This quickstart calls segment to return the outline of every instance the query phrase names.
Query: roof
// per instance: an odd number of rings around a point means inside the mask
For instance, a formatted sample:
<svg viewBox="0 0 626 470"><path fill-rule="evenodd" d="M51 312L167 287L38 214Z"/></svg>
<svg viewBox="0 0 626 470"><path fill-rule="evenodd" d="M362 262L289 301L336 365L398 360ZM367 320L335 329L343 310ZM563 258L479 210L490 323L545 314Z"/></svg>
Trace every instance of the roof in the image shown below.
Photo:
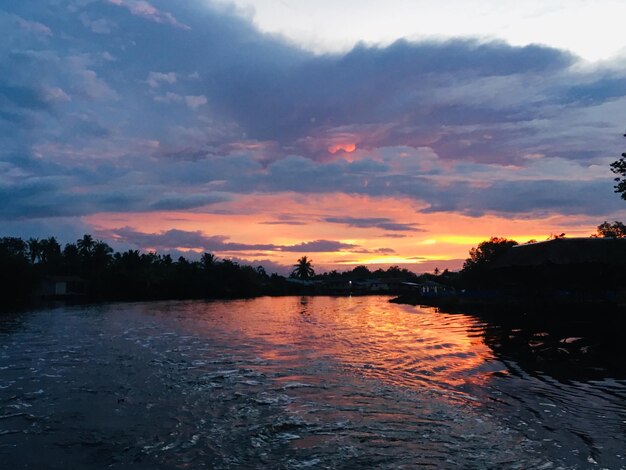
<svg viewBox="0 0 626 470"><path fill-rule="evenodd" d="M536 266L548 264L565 265L587 264L591 263L600 264L626 264L626 239L602 238L561 238L552 240L514 246L490 266L495 269L511 267Z"/></svg>

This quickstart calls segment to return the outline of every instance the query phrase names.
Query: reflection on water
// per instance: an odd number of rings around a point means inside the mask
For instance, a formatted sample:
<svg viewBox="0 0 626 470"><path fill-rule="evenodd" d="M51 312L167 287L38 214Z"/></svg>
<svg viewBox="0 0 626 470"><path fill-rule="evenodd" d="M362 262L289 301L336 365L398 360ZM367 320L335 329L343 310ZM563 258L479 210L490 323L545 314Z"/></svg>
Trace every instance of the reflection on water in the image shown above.
<svg viewBox="0 0 626 470"><path fill-rule="evenodd" d="M575 329L490 322L465 315L440 313L430 309L389 304L384 297L332 298L285 297L225 302L163 302L52 309L0 318L0 460L13 468L135 467L140 468L413 468L423 466L446 468L626 468L626 373L623 367L624 347L618 339L587 326Z"/></svg>

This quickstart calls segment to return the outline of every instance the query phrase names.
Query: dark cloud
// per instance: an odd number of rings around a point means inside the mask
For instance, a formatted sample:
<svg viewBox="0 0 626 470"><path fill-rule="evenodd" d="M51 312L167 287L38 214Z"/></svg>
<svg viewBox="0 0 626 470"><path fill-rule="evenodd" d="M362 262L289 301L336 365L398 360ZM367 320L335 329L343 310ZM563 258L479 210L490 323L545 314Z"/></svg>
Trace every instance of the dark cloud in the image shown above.
<svg viewBox="0 0 626 470"><path fill-rule="evenodd" d="M386 238L405 238L409 235L393 233L389 233L387 234L383 234L382 236Z"/></svg>
<svg viewBox="0 0 626 470"><path fill-rule="evenodd" d="M38 91L31 88L20 86L0 85L0 104L5 108L10 105L20 108L24 108L34 110L40 110L47 109L48 107L46 102Z"/></svg>
<svg viewBox="0 0 626 470"><path fill-rule="evenodd" d="M150 233L140 232L128 226L113 230L102 232L102 236L121 242L144 248L173 249L179 248L194 249L201 249L205 251L226 252L252 251L257 250L261 251L302 252L334 252L356 248L356 245L348 244L336 241L326 240L317 240L291 245L259 244L250 244L229 242L228 237L220 235L208 236L199 231L188 231L173 229L158 233Z"/></svg>
<svg viewBox="0 0 626 470"><path fill-rule="evenodd" d="M397 253L394 249L390 248L378 248L373 250L361 249L354 250L352 251L356 253L367 254L376 254L389 255Z"/></svg>
<svg viewBox="0 0 626 470"><path fill-rule="evenodd" d="M232 199L230 195L215 193L213 194L209 193L207 194L178 194L166 195L150 205L150 208L156 210L180 210L191 209L211 204L228 201Z"/></svg>
<svg viewBox="0 0 626 470"><path fill-rule="evenodd" d="M421 231L417 224L413 223L401 223L395 222L391 219L387 218L361 218L349 217L330 217L323 219L326 222L339 224L343 224L348 226L362 228L378 228L389 231Z"/></svg>
<svg viewBox="0 0 626 470"><path fill-rule="evenodd" d="M306 242L294 245L279 247L280 251L299 252L335 252L345 250L349 250L356 247L358 245L344 243L336 241L324 240L316 240L314 241Z"/></svg>
<svg viewBox="0 0 626 470"><path fill-rule="evenodd" d="M261 222L261 224L268 225L305 225L308 223L301 221L293 221L285 220L283 221L279 220L277 221L269 221Z"/></svg>

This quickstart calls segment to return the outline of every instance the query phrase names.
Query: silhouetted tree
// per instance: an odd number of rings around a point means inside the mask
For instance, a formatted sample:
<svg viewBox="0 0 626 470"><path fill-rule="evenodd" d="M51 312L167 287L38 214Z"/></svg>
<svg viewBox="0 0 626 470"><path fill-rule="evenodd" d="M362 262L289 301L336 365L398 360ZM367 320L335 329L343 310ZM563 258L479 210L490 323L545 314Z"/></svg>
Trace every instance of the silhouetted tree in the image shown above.
<svg viewBox="0 0 626 470"><path fill-rule="evenodd" d="M282 277L272 284L263 268L256 269L250 266L242 266L230 260L218 262L214 255L206 253L200 261L190 261L182 256L175 262L169 254L162 256L155 253L141 253L137 250L129 250L123 253L115 252L105 241L95 240L88 233L74 243L68 243L63 250L54 237L38 240L31 238L26 242L16 237L0 237L0 300L0 308L13 302L25 300L32 296L39 282L47 275L78 275L87 281L86 294L95 299L156 299L179 298L234 297L247 297L263 293L262 288L273 292L289 293Z"/></svg>
<svg viewBox="0 0 626 470"><path fill-rule="evenodd" d="M54 272L57 268L61 261L62 254L61 253L61 246L54 237L50 237L40 241L41 253L41 262L46 265L47 271Z"/></svg>
<svg viewBox="0 0 626 470"><path fill-rule="evenodd" d="M35 238L29 238L26 243L28 248L28 252L31 264L35 264L36 262L40 261L41 257L41 245L39 239Z"/></svg>
<svg viewBox="0 0 626 470"><path fill-rule="evenodd" d="M621 198L626 200L626 152L621 154L621 158L614 162L610 164L611 170L614 174L619 175L614 179L616 183L614 187L615 192L621 194ZM626 133L624 136L626 137Z"/></svg>
<svg viewBox="0 0 626 470"><path fill-rule="evenodd" d="M291 274L292 277L296 277L302 279L309 279L315 275L312 265L312 260L308 259L306 255L297 260L297 264L294 265L294 268Z"/></svg>
<svg viewBox="0 0 626 470"><path fill-rule="evenodd" d="M8 255L16 257L20 257L25 258L27 246L25 242L21 238L17 237L4 237L0 239L0 244L4 252Z"/></svg>
<svg viewBox="0 0 626 470"><path fill-rule="evenodd" d="M555 234L552 233L548 236L547 240L554 240L561 239L565 238L566 234L565 233Z"/></svg>
<svg viewBox="0 0 626 470"><path fill-rule="evenodd" d="M212 253L205 252L201 257L200 261L204 269L209 269L214 266L217 260L216 259L215 255L211 254Z"/></svg>
<svg viewBox="0 0 626 470"><path fill-rule="evenodd" d="M34 288L36 277L34 272L34 268L29 262L26 251L26 243L19 238L13 237L4 237L0 239L0 300L0 308L25 300Z"/></svg>
<svg viewBox="0 0 626 470"><path fill-rule="evenodd" d="M491 263L501 256L512 247L518 245L518 242L504 238L492 237L490 240L482 242L476 247L471 249L469 253L469 257L464 263L462 271L465 273L471 273L486 267Z"/></svg>
<svg viewBox="0 0 626 470"><path fill-rule="evenodd" d="M79 250L80 255L84 258L89 258L93 251L96 242L94 240L92 236L88 234L84 234L82 238L77 240L76 244Z"/></svg>
<svg viewBox="0 0 626 470"><path fill-rule="evenodd" d="M70 243L65 245L62 253L63 257L63 270L65 274L76 274L80 272L81 268L81 258L76 244Z"/></svg>
<svg viewBox="0 0 626 470"><path fill-rule="evenodd" d="M98 269L103 269L107 267L111 261L112 257L113 250L106 242L99 240L94 243L91 255L93 263L92 266Z"/></svg>
<svg viewBox="0 0 626 470"><path fill-rule="evenodd" d="M626 238L626 226L623 222L615 221L612 223L605 221L597 227L597 233L592 237L615 238Z"/></svg>
<svg viewBox="0 0 626 470"><path fill-rule="evenodd" d="M356 267L352 270L352 277L358 279L366 279L370 277L371 273L369 269L365 266L361 265Z"/></svg>

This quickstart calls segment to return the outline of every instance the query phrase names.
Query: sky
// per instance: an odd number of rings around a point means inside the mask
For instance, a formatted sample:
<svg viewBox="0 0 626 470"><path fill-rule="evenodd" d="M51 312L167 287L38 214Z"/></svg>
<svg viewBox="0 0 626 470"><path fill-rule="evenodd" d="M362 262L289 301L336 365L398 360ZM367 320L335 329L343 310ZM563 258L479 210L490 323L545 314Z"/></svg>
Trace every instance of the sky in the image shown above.
<svg viewBox="0 0 626 470"><path fill-rule="evenodd" d="M545 239L551 234L588 237L603 220L625 220L626 203L615 194L609 165L624 151L626 120L626 53L620 33L626 7L624 1L397 0L393 1L215 0L24 0L0 5L0 236L56 237L65 244L88 232L116 247L196 256L203 252L285 273L303 254L311 258L317 271L398 265L418 272L460 267L470 248L494 235L523 241Z"/></svg>

